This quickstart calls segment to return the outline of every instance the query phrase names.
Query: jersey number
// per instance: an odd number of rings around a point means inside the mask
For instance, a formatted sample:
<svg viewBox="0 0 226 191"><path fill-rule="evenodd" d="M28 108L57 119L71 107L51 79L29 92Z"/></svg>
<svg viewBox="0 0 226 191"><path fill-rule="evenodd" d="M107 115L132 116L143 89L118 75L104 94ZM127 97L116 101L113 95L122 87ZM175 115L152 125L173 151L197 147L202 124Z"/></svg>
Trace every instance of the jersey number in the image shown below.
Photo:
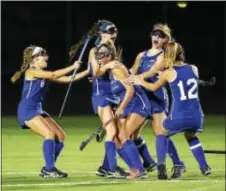
<svg viewBox="0 0 226 191"><path fill-rule="evenodd" d="M197 83L196 79L192 78L190 79L188 79L186 83L188 85L192 85L190 89L188 90L188 94L186 97L185 93L183 83L184 82L180 81L179 82L177 85L179 87L181 96L180 98L182 102L183 101L189 99L194 99L198 98L198 91L194 92L197 88Z"/></svg>

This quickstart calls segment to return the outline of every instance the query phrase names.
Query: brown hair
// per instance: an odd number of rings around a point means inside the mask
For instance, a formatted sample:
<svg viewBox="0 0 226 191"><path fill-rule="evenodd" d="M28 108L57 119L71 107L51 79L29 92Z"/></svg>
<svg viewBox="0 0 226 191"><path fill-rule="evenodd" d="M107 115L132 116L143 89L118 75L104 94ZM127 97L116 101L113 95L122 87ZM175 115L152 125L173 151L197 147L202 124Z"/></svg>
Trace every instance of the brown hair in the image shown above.
<svg viewBox="0 0 226 191"><path fill-rule="evenodd" d="M23 62L19 71L16 72L11 78L11 82L14 83L19 79L24 72L28 69L29 65L32 55L33 51L34 51L35 47L36 46L32 45L26 48L25 49L23 52Z"/></svg>
<svg viewBox="0 0 226 191"><path fill-rule="evenodd" d="M178 43L174 41L175 42L170 42L167 44L165 49L164 58L168 67L169 68L171 69L176 61L184 61L185 59L183 47Z"/></svg>

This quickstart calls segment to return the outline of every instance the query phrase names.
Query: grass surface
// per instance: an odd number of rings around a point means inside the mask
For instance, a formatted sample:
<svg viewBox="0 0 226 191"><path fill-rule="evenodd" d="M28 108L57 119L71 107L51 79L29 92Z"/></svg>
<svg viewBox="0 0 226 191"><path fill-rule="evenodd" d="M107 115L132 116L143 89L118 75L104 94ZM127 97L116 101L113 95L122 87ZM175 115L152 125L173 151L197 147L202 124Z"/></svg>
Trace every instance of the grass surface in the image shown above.
<svg viewBox="0 0 226 191"><path fill-rule="evenodd" d="M173 137L178 149L181 158L185 163L187 167L187 172L178 180L159 181L156 177L156 172L149 173L149 179L141 180L116 180L96 177L95 172L102 162L104 151L104 147L103 143L96 143L94 139L83 152L79 151L79 145L85 139L99 126L99 121L97 117L83 116L65 117L57 122L63 127L67 134L65 143L65 147L58 160L56 165L58 168L68 172L70 176L66 179L43 179L37 175L44 163L42 155L42 139L38 136L28 130L22 130L18 125L15 117L2 117L2 190L52 191L72 191L76 190L81 191L110 191L114 190L125 191L136 191L140 190L165 191L221 191L225 190L225 155L220 155L210 154L206 155L208 162L212 169L212 175L207 177L202 175L196 162L192 155L182 134L177 135ZM214 149L225 150L225 122L224 116L205 116L204 131L199 136L205 149ZM142 133L152 155L156 160L155 147L155 139L148 125ZM172 165L170 159L167 159L167 167L170 172ZM119 159L120 166L127 168L121 159Z"/></svg>

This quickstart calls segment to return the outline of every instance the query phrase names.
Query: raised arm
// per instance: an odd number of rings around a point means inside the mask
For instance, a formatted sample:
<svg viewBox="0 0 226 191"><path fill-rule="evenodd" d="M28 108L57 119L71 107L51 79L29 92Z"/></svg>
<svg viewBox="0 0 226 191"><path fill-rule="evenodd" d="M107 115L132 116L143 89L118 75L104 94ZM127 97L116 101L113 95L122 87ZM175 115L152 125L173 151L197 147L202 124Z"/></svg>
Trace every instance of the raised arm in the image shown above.
<svg viewBox="0 0 226 191"><path fill-rule="evenodd" d="M81 79L87 76L90 72L90 67L87 68L87 69L81 72L76 74L75 77L73 81L76 81ZM70 76L63 76L59 78L51 80L58 83L69 83L71 81L72 75Z"/></svg>
<svg viewBox="0 0 226 191"><path fill-rule="evenodd" d="M137 74L141 61L142 58L144 54L144 52L142 52L138 54L133 65L130 70L131 74L135 75L136 74Z"/></svg>
<svg viewBox="0 0 226 191"><path fill-rule="evenodd" d="M134 87L131 85L124 84L123 81L128 77L128 73L125 67L122 66L121 68L113 69L112 72L115 78L121 82L125 88L126 89L126 93L123 100L120 104L117 110L116 111L115 115L118 116L120 116L123 112L123 111L133 96L134 94Z"/></svg>
<svg viewBox="0 0 226 191"><path fill-rule="evenodd" d="M32 78L36 78L49 79L51 80L56 79L65 75L74 70L79 68L80 66L79 62L77 61L75 62L74 63L74 64L65 68L57 70L52 72L53 71L46 71L37 69L33 69L33 68L27 70L25 75L27 76L25 77Z"/></svg>
<svg viewBox="0 0 226 191"><path fill-rule="evenodd" d="M164 55L162 54L160 55L159 55L155 63L150 69L149 71L145 72L142 74L140 74L144 77L142 78L148 78L152 77L158 73L156 72L163 70L165 68Z"/></svg>

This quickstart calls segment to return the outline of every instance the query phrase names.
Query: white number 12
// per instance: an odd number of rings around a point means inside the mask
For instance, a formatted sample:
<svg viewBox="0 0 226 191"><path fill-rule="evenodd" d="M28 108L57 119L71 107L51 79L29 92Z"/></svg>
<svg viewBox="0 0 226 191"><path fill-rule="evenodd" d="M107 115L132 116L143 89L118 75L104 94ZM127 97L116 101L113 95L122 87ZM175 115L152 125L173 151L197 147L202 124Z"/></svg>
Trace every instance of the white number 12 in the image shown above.
<svg viewBox="0 0 226 191"><path fill-rule="evenodd" d="M185 95L185 93L183 83L182 81L178 81L180 82L176 85L179 87L181 96L180 99L183 101L189 99L194 99L198 98L198 91L194 92L197 88L197 83L196 79L192 78L188 79L188 80L186 84L188 85L192 85L190 89L188 91L188 96Z"/></svg>

